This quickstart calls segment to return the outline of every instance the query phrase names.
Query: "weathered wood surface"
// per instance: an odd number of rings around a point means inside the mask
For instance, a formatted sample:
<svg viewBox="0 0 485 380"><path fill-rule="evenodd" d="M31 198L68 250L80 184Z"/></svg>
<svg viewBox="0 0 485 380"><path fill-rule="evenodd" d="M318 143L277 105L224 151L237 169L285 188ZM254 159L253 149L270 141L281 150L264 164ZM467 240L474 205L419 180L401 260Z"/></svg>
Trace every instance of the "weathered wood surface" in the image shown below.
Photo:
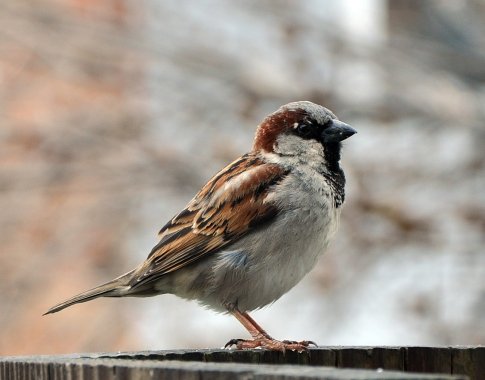
<svg viewBox="0 0 485 380"><path fill-rule="evenodd" d="M260 350L237 351L233 350L189 350L161 351L53 356L19 357L0 357L0 380L59 380L63 379L78 380L103 379L111 380L132 379L136 380L155 379L272 379L280 378L291 379L437 379L456 380L469 378L471 380L485 380L485 347L318 347L304 353L288 352L284 354Z"/></svg>

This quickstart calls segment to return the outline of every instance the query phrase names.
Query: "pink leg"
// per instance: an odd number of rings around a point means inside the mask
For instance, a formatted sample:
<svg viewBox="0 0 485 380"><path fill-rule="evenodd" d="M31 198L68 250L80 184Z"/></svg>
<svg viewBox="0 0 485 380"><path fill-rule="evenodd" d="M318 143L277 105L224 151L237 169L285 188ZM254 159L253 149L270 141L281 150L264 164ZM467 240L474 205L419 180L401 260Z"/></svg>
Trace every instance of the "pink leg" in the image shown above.
<svg viewBox="0 0 485 380"><path fill-rule="evenodd" d="M233 339L226 344L226 348L235 344L238 349L265 348L271 350L285 352L287 349L301 352L307 350L310 344L317 345L313 342L309 341L294 342L290 341L279 341L274 339L260 326L256 322L247 312L241 312L237 310L233 310L232 313L238 320L248 331L251 335L253 339L251 340Z"/></svg>

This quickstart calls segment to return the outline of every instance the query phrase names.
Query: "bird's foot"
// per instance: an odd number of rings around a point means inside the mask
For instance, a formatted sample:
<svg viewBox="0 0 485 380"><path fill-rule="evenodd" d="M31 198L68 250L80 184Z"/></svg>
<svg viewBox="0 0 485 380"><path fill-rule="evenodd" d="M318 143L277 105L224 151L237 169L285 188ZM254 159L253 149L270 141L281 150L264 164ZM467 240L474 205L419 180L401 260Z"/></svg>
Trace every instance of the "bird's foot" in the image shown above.
<svg viewBox="0 0 485 380"><path fill-rule="evenodd" d="M262 348L267 349L273 351L279 351L284 353L287 350L302 352L308 350L310 345L318 346L312 341L291 341L287 340L281 341L269 337L262 336L258 336L251 340L237 339L233 339L228 342L224 347L227 348L235 345L237 349L247 349Z"/></svg>

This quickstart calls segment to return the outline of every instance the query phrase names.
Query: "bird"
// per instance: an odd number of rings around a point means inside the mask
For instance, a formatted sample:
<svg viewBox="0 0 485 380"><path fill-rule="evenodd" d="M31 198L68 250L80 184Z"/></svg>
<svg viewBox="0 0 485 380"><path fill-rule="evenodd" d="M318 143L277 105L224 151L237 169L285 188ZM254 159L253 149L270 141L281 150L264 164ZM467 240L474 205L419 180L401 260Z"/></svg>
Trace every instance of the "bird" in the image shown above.
<svg viewBox="0 0 485 380"><path fill-rule="evenodd" d="M171 293L185 299L198 301L201 305L215 311L233 315L249 332L251 339L232 339L224 346L239 349L260 348L275 351L304 351L315 342L303 341L277 340L268 334L248 313L275 302L292 288L314 267L336 233L345 196L345 176L340 164L342 141L355 134L356 130L338 119L331 110L309 101L296 101L284 105L263 119L257 128L251 150L228 165L210 179L180 213L176 215L161 228L158 241L144 261L134 269L108 282L77 295L50 308L44 315L54 313L73 305L102 297L145 297Z"/></svg>

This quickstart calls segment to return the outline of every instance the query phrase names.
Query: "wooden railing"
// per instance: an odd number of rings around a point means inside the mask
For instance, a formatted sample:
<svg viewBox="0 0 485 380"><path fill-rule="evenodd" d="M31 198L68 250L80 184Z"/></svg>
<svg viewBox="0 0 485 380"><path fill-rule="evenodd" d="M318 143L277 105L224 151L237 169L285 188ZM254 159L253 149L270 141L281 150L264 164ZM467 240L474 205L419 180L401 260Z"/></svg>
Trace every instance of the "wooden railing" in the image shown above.
<svg viewBox="0 0 485 380"><path fill-rule="evenodd" d="M302 353L292 352L281 353L262 350L237 351L233 350L191 350L157 351L122 353L61 355L57 356L0 357L0 380L89 380L94 379L98 380L193 379L337 379L402 379L457 380L462 379L485 380L485 347L318 347Z"/></svg>

